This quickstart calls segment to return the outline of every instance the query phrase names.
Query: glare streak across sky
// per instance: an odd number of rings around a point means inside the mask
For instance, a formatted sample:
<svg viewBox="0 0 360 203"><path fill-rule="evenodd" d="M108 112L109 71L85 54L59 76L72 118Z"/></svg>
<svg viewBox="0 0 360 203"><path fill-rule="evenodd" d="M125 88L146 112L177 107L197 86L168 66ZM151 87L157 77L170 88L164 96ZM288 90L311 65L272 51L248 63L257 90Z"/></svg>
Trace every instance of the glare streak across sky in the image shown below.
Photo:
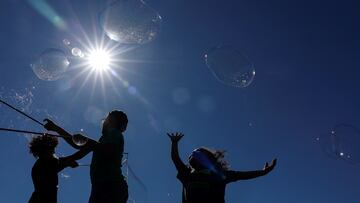
<svg viewBox="0 0 360 203"><path fill-rule="evenodd" d="M57 13L45 0L28 0L29 3L33 8L35 10L43 16L54 25L58 28L63 30L67 27L66 23Z"/></svg>

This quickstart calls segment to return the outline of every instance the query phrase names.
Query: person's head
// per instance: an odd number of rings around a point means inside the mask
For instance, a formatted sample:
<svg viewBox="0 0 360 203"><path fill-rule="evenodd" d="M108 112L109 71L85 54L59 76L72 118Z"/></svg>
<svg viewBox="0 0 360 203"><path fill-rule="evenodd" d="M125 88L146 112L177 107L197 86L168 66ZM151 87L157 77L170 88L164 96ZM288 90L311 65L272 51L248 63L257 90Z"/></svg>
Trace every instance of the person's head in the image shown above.
<svg viewBox="0 0 360 203"><path fill-rule="evenodd" d="M45 135L41 136L37 136L33 137L29 144L30 153L32 153L35 158L46 157L51 156L55 153L55 149L58 144L58 140L57 137Z"/></svg>
<svg viewBox="0 0 360 203"><path fill-rule="evenodd" d="M124 132L125 131L127 127L128 121L127 115L122 111L116 110L112 110L114 111L109 112L106 118L103 122L103 131L107 129L114 128L119 130L122 132Z"/></svg>
<svg viewBox="0 0 360 203"><path fill-rule="evenodd" d="M229 165L224 158L225 152L225 151L216 150L212 150L208 148L204 147L202 147L195 149L189 156L189 164L192 169L196 171L202 170L205 169L218 172L225 171L229 169Z"/></svg>

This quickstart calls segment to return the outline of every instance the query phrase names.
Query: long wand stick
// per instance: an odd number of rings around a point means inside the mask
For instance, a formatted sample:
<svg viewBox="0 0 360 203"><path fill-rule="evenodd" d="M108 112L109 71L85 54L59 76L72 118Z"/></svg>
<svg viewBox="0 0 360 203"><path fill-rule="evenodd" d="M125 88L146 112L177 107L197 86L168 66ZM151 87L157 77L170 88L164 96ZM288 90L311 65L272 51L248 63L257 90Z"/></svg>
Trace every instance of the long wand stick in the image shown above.
<svg viewBox="0 0 360 203"><path fill-rule="evenodd" d="M23 115L28 118L42 126L43 126L45 125L36 119L27 114L11 105L4 101L0 99L0 103L2 103L12 109Z"/></svg>
<svg viewBox="0 0 360 203"><path fill-rule="evenodd" d="M62 137L61 135L57 135L45 133L36 132L30 131L20 130L14 129L4 128L0 128L0 131L4 131L15 132L22 133L31 134L42 135L46 135L58 137Z"/></svg>

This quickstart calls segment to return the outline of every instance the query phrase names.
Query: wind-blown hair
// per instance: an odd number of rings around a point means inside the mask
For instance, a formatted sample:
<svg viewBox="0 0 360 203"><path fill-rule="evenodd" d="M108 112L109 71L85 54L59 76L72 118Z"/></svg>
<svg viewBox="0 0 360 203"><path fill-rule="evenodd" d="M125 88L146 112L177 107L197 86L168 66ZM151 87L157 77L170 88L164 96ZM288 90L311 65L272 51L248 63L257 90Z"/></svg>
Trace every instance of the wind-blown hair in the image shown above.
<svg viewBox="0 0 360 203"><path fill-rule="evenodd" d="M55 149L58 144L58 140L57 137L45 135L41 136L34 136L30 142L29 144L29 148L31 155L32 153L34 157L37 158L42 154L51 152L53 153Z"/></svg>

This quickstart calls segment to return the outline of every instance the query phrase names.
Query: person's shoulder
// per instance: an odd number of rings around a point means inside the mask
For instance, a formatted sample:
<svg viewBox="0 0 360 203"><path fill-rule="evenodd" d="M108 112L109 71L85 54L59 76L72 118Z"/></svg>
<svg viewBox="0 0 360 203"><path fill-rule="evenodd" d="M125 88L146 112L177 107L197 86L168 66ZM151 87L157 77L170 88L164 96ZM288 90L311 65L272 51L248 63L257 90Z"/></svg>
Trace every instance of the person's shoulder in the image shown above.
<svg viewBox="0 0 360 203"><path fill-rule="evenodd" d="M59 158L55 157L50 157L52 158L38 158L34 164L33 168L39 168L37 169L44 168L49 168L56 167L59 163Z"/></svg>

